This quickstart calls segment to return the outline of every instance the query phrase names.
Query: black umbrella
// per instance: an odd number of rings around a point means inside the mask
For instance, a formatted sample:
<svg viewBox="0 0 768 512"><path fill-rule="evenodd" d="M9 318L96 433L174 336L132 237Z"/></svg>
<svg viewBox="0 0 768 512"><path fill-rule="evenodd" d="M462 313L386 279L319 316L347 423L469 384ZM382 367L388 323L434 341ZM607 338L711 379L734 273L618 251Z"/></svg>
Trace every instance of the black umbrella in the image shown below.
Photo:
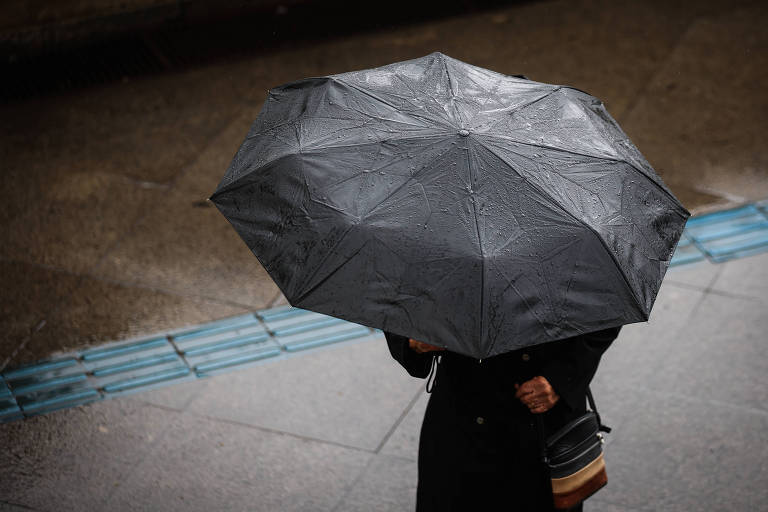
<svg viewBox="0 0 768 512"><path fill-rule="evenodd" d="M614 121L600 101L580 90L507 76L434 53L429 56L373 69L299 81L271 89L265 105L211 199L233 225L292 305L397 333L479 358L608 327L647 320L670 259L689 215Z"/></svg>

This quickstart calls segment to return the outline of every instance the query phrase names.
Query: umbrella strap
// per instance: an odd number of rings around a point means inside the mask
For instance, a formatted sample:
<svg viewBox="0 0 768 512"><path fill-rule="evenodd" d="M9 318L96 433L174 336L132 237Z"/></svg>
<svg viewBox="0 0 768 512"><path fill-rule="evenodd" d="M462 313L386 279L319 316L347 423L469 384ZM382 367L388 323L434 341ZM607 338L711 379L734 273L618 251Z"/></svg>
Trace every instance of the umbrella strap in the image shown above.
<svg viewBox="0 0 768 512"><path fill-rule="evenodd" d="M438 365L440 361L441 356L433 355L431 365L430 372L427 378L426 387L426 392L431 393L433 389L436 375L436 370Z"/></svg>

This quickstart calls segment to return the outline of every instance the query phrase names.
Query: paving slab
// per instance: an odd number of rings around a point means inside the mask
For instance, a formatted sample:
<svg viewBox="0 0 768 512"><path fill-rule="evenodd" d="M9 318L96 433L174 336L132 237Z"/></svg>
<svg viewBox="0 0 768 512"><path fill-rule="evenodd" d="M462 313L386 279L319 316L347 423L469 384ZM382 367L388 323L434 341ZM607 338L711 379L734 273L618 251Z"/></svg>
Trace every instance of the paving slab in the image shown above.
<svg viewBox="0 0 768 512"><path fill-rule="evenodd" d="M1 198L13 215L3 221L0 248L0 258L37 263L72 272L86 272L98 264L105 253L128 231L135 219L139 217L151 197L160 198L159 191L140 188L120 177L95 170L63 171L55 168L55 164L45 159L36 158L33 165L10 169L3 173ZM18 194L26 202L16 205L18 198L6 198Z"/></svg>
<svg viewBox="0 0 768 512"><path fill-rule="evenodd" d="M104 501L155 447L171 418L171 413L130 401L106 401L11 423L0 425L0 483L0 501L47 511L74 510L104 510Z"/></svg>
<svg viewBox="0 0 768 512"><path fill-rule="evenodd" d="M418 393L418 398L389 438L382 448L380 453L414 461L417 461L421 427L429 398L429 394L422 389Z"/></svg>
<svg viewBox="0 0 768 512"><path fill-rule="evenodd" d="M85 276L78 287L54 314L46 318L46 324L30 338L21 352L11 361L10 366L34 362L56 352L64 352L79 348L171 329L180 325L194 324L248 312L245 308L155 290L116 283Z"/></svg>
<svg viewBox="0 0 768 512"><path fill-rule="evenodd" d="M664 361L666 354L673 350L679 338L687 330L690 317L696 306L702 299L704 293L697 289L671 286L665 282L659 292L648 322L627 325L622 328L618 337L604 354L593 382L593 387L599 408L605 393L620 384L622 389L639 387L644 389L657 376L659 364ZM608 419L611 414L606 411Z"/></svg>
<svg viewBox="0 0 768 512"><path fill-rule="evenodd" d="M768 303L768 253L745 258L733 260L724 265L717 279L712 285L714 289L725 291L755 298Z"/></svg>
<svg viewBox="0 0 768 512"><path fill-rule="evenodd" d="M718 296L708 293L691 317L686 328L672 344L672 348L656 366L656 376L648 382L648 388L660 391L669 390L677 394L768 411L765 399L768 388L768 359L766 355L766 333L768 326L765 303L757 300Z"/></svg>
<svg viewBox="0 0 768 512"><path fill-rule="evenodd" d="M217 66L201 68L127 79L121 82L5 104L0 107L5 124L0 133L0 151L12 158L4 161L9 168L24 168L30 163L41 160L50 166L70 172L98 172L124 176L139 182L154 184L168 183L227 122L235 113L242 95L241 82Z"/></svg>
<svg viewBox="0 0 768 512"><path fill-rule="evenodd" d="M254 368L219 376L211 380L204 390L189 404L187 410L193 413L318 439L367 450L375 450L404 411L422 383L407 376L389 354L385 341L383 337L371 341L347 344L328 348L306 356L299 355L274 364L267 362Z"/></svg>
<svg viewBox="0 0 768 512"><path fill-rule="evenodd" d="M635 508L631 508L611 503L601 499L601 495L594 495L588 499L583 509L592 512L636 512L641 511L641 509Z"/></svg>
<svg viewBox="0 0 768 512"><path fill-rule="evenodd" d="M21 512L25 511L34 510L29 507L15 505L13 504L0 502L0 511L5 512Z"/></svg>
<svg viewBox="0 0 768 512"><path fill-rule="evenodd" d="M147 287L159 287L192 297L205 297L256 309L267 307L279 290L258 261L226 220L210 202L199 203L199 198L183 192L170 192L150 208L130 236L125 239L118 248L110 253L96 274L103 278L128 281Z"/></svg>
<svg viewBox="0 0 768 512"><path fill-rule="evenodd" d="M367 510L382 512L397 512L414 510L416 501L417 473L417 465L415 461L379 454L374 457L368 466L343 499L333 510L337 512L353 512Z"/></svg>
<svg viewBox="0 0 768 512"><path fill-rule="evenodd" d="M768 177L763 160L764 144L761 131L764 126L768 99L759 85L768 81L768 35L763 29L768 19L768 12L760 2L728 7L715 15L697 17L683 33L667 59L654 70L653 79L622 123L623 128L673 190L684 187L714 194L724 200L758 200L768 196ZM683 201L690 207L697 206Z"/></svg>
<svg viewBox="0 0 768 512"><path fill-rule="evenodd" d="M366 452L229 423L186 415L179 415L167 429L162 446L158 446L153 456L140 463L104 506L109 510L209 511L214 510L243 511L285 511L330 510L365 467L371 455Z"/></svg>
<svg viewBox="0 0 768 512"><path fill-rule="evenodd" d="M65 272L58 271L23 262L0 261L0 290L13 290L13 293L0 293L0 367L0 371L6 365L6 361L17 349L22 342L28 338L41 323L73 293L79 282L78 276Z"/></svg>
<svg viewBox="0 0 768 512"><path fill-rule="evenodd" d="M678 285L682 285L703 290L713 284L719 273L723 271L723 266L704 260L695 263L685 264L669 268L664 278L663 286Z"/></svg>
<svg viewBox="0 0 768 512"><path fill-rule="evenodd" d="M610 502L644 510L759 510L768 496L768 489L756 484L768 478L768 468L762 448L768 439L768 413L721 405L668 393L639 391L636 395L637 413L632 421L613 434L618 439L605 451L610 484L599 496Z"/></svg>
<svg viewBox="0 0 768 512"><path fill-rule="evenodd" d="M186 410L189 404L203 391L210 381L210 379L196 379L172 384L167 386L163 386L149 390L144 390L138 393L132 394L127 398L134 401L180 411Z"/></svg>
<svg viewBox="0 0 768 512"><path fill-rule="evenodd" d="M183 173L175 183L176 190L187 192L193 197L204 200L212 195L219 183L261 109L261 104L255 105L246 104L237 115L227 125L209 141L193 162L186 166ZM265 86L263 90L264 100L267 95L266 90L271 86Z"/></svg>

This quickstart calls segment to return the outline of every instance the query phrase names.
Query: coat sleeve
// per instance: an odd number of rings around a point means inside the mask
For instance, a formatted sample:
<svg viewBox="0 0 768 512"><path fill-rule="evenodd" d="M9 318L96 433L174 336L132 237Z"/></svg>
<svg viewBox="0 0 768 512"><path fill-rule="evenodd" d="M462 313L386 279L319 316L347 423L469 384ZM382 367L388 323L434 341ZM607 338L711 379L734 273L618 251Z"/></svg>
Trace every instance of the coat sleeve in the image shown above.
<svg viewBox="0 0 768 512"><path fill-rule="evenodd" d="M407 337L384 331L391 355L396 360L402 365L411 376L421 378L425 378L429 375L431 367L433 355L429 353L420 354L412 350L409 346Z"/></svg>
<svg viewBox="0 0 768 512"><path fill-rule="evenodd" d="M587 388L595 373L602 355L618 335L621 327L616 327L581 335L558 342L558 346L550 358L543 364L542 374L552 386L555 391L571 409L576 410L583 408Z"/></svg>

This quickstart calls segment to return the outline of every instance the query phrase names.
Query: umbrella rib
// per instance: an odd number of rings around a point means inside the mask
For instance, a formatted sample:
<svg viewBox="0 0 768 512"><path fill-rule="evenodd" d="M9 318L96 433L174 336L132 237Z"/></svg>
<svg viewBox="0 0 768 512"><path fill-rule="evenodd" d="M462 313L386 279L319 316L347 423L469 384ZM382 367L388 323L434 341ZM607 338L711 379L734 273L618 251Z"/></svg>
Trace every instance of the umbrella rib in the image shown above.
<svg viewBox="0 0 768 512"><path fill-rule="evenodd" d="M355 121L360 121L359 119L343 117L315 116L304 117L303 113L294 118L271 126L256 132L249 133L244 140L249 140L265 134L278 128L306 120ZM347 106L347 108L364 115L374 120L385 121L409 126L428 127L426 124L410 123L373 115L367 113L362 110L353 108ZM351 127L346 129L360 128L358 127ZM364 125L369 121L362 121Z"/></svg>
<svg viewBox="0 0 768 512"><path fill-rule="evenodd" d="M483 137L500 139L518 144L537 148L541 148L556 152L580 156L618 163L624 163L632 167L638 173L661 191L672 201L672 206L679 210L678 201L671 192L650 177L634 163L624 158L615 158L588 154L547 145L537 144L520 141L510 137L487 133L483 133Z"/></svg>
<svg viewBox="0 0 768 512"><path fill-rule="evenodd" d="M450 127L450 123L446 125L445 120L438 117L427 116L408 111L405 111L388 101L367 90L352 83L336 78L337 81L346 85L352 89L361 93L392 108L398 112L412 117L416 119L421 119Z"/></svg>
<svg viewBox="0 0 768 512"><path fill-rule="evenodd" d="M241 174L234 178L221 189L216 191L215 195L226 190L231 190L235 185L238 182L255 171L280 160L287 157L318 152L323 149L329 148L333 149L340 148L347 148L380 145L385 142L392 141L402 142L409 141L415 141L437 137L437 135L433 136L417 137L408 137L400 139L389 139L386 141L377 141L368 143L332 146L321 146L309 151L302 151L298 153L292 152L280 155L270 160L264 162L256 168ZM440 142L445 140L443 137L433 143L418 149L421 151L431 147ZM403 157L381 167L374 170L380 170L398 161L403 160Z"/></svg>
<svg viewBox="0 0 768 512"><path fill-rule="evenodd" d="M482 133L484 137L501 139L505 141L536 148L540 148L560 153L563 153L615 162L623 162L628 163L623 159L610 157L602 155L597 155L570 150L547 145L521 141L511 137L488 133Z"/></svg>
<svg viewBox="0 0 768 512"><path fill-rule="evenodd" d="M460 125L464 124L461 114L455 103L455 99L457 95L454 91L454 82L451 77L448 67L446 58L440 53L440 58L448 83L449 89L451 93L451 104L453 108L454 114Z"/></svg>
<svg viewBox="0 0 768 512"><path fill-rule="evenodd" d="M504 271L499 271L499 275L503 276L507 282L507 286L503 292L510 288L513 290L526 306L538 323L543 327L546 333L546 324L539 317L524 295L520 291L514 284L512 280L507 277L503 272ZM496 344L498 337L495 337L492 343L488 348L488 353L492 353L493 348Z"/></svg>
<svg viewBox="0 0 768 512"><path fill-rule="evenodd" d="M562 86L557 86L545 94L526 103L516 106L504 114L507 115L511 115L516 113L540 101L545 99L553 94L558 91L562 89ZM506 117L503 117L488 127L488 130L493 129L497 125L503 121Z"/></svg>
<svg viewBox="0 0 768 512"><path fill-rule="evenodd" d="M377 145L390 142L403 142L418 141L437 137L443 134L435 134L431 135L427 135L419 137L415 136L399 138L393 138L356 144L327 145L323 145L312 148L308 148L308 151L302 151L306 153L316 152L323 149L327 149L350 148Z"/></svg>
<svg viewBox="0 0 768 512"><path fill-rule="evenodd" d="M392 197L401 189L413 180L414 180L415 176L419 174L418 171L415 174L411 175L409 179L405 180L403 183L398 186L380 201L371 208L368 211L363 217L363 218L367 217L376 210L380 206L385 202ZM441 142L445 142L445 139L441 139L429 145L418 149L421 151L434 146ZM422 169L426 168L433 163L443 155L439 155L422 167Z"/></svg>
<svg viewBox="0 0 768 512"><path fill-rule="evenodd" d="M617 258L607 245L606 243L593 227L579 219L566 209L561 206L545 191L529 180L519 171L494 150L479 139L479 143L527 182L542 195L551 199L554 206L571 218L577 223L589 229L598 240L613 261L623 279L628 290L635 303L644 316L647 316L645 308L640 302L639 298L637 297L625 272L619 263Z"/></svg>
<svg viewBox="0 0 768 512"><path fill-rule="evenodd" d="M481 272L480 295L480 333L481 339L480 341L481 347L485 342L486 335L485 330L485 255L482 237L481 237L477 210L475 201L471 200L472 209L480 253ZM471 144L467 144L467 149L466 153L470 187L474 184L472 165L470 156Z"/></svg>
<svg viewBox="0 0 768 512"><path fill-rule="evenodd" d="M343 241L351 230L354 224L350 224L333 247L328 249L325 255L312 272L312 273L306 280L307 284L311 282L319 272L325 263L334 251ZM348 258L334 269L326 276L317 283L313 285L308 289L302 292L301 295L291 302L297 304L329 278L352 258ZM367 244L365 243L353 253L353 256L359 252Z"/></svg>
<svg viewBox="0 0 768 512"><path fill-rule="evenodd" d="M661 191L667 198L671 200L671 205L680 213L686 216L690 216L690 212L688 212L671 192L671 191L654 180L632 162L625 160L620 160L629 165L643 177Z"/></svg>

